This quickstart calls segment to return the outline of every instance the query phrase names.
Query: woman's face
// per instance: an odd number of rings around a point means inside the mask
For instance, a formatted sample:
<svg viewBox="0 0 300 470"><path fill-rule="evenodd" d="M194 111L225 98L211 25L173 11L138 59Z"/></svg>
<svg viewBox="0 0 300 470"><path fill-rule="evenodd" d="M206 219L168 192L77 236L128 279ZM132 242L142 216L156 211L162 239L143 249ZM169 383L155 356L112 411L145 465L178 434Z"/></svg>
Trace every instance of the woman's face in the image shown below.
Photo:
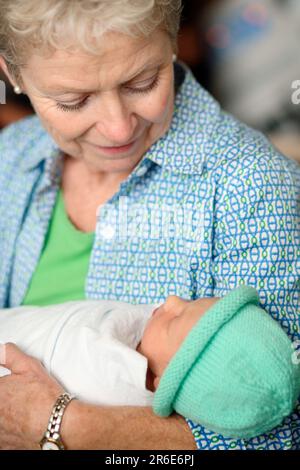
<svg viewBox="0 0 300 470"><path fill-rule="evenodd" d="M54 139L64 153L84 162L92 172L131 172L148 148L168 130L172 118L174 102L174 84L171 42L165 32L157 31L149 39L134 39L120 33L107 33L103 38L102 46L97 57L80 51L75 52L57 51L49 58L32 55L27 65L21 71L24 85L23 90L29 97L44 126Z"/></svg>

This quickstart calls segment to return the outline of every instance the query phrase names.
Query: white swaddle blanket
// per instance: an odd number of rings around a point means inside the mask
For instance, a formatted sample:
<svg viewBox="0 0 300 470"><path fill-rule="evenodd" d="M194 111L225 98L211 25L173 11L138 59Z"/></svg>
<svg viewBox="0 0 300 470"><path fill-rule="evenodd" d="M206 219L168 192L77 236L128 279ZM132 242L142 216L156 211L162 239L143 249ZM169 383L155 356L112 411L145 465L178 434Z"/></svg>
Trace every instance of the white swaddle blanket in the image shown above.
<svg viewBox="0 0 300 470"><path fill-rule="evenodd" d="M106 405L151 406L153 393L146 389L147 359L135 350L142 336L147 321L156 305L135 305L114 301L85 300L68 302L46 307L38 307L32 306L7 309L0 309L0 343L12 342L25 352L39 359L51 375L57 379L66 391L74 394L80 399L95 404ZM0 376L7 375L7 369L1 367Z"/></svg>

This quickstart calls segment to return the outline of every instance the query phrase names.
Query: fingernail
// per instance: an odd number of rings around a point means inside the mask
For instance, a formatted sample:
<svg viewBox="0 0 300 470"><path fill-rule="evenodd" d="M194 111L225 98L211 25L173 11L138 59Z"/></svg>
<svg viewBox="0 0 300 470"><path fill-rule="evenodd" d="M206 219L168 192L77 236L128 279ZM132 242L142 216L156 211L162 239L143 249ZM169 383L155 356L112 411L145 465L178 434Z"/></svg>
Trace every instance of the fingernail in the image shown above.
<svg viewBox="0 0 300 470"><path fill-rule="evenodd" d="M5 365L6 361L6 348L5 344L1 344L0 342L0 364Z"/></svg>

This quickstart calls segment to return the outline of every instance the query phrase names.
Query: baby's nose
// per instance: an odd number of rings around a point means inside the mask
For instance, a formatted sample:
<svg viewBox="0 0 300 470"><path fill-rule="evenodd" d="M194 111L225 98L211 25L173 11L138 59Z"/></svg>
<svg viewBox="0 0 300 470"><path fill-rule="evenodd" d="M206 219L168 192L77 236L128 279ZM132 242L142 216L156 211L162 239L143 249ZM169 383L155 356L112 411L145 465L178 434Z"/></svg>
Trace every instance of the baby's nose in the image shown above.
<svg viewBox="0 0 300 470"><path fill-rule="evenodd" d="M171 311L171 309L176 317L179 313L180 313L182 309L188 302L188 301L180 297L175 295L172 295L168 297L165 304L166 309Z"/></svg>

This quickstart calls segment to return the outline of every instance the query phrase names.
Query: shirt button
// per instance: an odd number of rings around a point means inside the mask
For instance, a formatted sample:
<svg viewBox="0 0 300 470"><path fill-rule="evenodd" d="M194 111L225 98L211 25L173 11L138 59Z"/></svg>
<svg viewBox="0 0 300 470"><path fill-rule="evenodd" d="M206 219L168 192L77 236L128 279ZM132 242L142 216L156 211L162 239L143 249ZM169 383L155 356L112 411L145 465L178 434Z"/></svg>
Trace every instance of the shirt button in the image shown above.
<svg viewBox="0 0 300 470"><path fill-rule="evenodd" d="M136 171L136 176L140 177L144 176L147 171L147 168L144 166L139 168Z"/></svg>
<svg viewBox="0 0 300 470"><path fill-rule="evenodd" d="M100 234L103 238L108 239L112 239L114 237L115 233L115 228L113 226L109 225L105 226L100 229Z"/></svg>

